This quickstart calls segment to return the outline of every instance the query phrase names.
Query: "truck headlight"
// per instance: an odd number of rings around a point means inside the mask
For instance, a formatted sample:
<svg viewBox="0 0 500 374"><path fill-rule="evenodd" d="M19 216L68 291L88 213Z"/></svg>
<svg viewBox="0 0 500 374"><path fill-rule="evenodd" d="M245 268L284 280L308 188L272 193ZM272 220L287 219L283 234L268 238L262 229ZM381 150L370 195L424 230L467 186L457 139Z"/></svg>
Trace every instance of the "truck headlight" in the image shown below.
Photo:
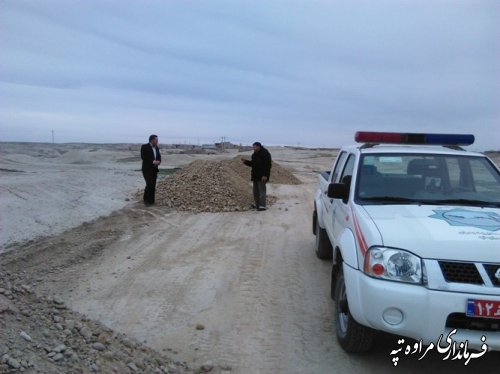
<svg viewBox="0 0 500 374"><path fill-rule="evenodd" d="M422 284L422 261L418 256L406 251L398 249L381 247L373 247L368 250L365 256L364 267L364 271L367 275L378 278L402 282Z"/></svg>

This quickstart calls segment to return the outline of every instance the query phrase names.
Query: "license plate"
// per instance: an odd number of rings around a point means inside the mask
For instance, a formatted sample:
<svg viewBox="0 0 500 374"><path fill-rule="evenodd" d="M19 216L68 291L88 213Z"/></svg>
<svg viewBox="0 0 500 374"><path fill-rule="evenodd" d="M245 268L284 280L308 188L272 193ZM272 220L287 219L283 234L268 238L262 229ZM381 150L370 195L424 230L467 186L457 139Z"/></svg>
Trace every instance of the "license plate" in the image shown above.
<svg viewBox="0 0 500 374"><path fill-rule="evenodd" d="M466 315L470 317L491 318L500 319L500 301L479 300L469 299L467 303Z"/></svg>

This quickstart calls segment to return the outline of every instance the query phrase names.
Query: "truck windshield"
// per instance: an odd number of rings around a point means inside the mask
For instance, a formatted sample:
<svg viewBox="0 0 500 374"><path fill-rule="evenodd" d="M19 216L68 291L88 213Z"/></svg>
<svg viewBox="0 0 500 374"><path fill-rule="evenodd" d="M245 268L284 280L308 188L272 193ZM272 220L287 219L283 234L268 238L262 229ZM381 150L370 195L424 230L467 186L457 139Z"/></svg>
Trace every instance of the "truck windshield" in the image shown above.
<svg viewBox="0 0 500 374"><path fill-rule="evenodd" d="M490 206L500 206L500 173L486 157L437 154L391 154L366 154L361 157L357 178L355 196L356 201L360 204L410 204L415 203Z"/></svg>

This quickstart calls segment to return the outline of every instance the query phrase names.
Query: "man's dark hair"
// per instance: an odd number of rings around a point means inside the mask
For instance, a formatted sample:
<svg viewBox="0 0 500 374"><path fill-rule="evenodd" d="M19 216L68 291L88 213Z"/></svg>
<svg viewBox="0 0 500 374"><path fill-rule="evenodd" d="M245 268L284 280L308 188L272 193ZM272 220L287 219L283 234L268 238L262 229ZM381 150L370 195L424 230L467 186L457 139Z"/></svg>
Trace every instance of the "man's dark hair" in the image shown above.
<svg viewBox="0 0 500 374"><path fill-rule="evenodd" d="M154 139L158 137L159 136L152 134L154 135L150 135L149 138L149 142L150 142Z"/></svg>
<svg viewBox="0 0 500 374"><path fill-rule="evenodd" d="M262 144L259 142L254 142L253 145L254 146L262 147Z"/></svg>

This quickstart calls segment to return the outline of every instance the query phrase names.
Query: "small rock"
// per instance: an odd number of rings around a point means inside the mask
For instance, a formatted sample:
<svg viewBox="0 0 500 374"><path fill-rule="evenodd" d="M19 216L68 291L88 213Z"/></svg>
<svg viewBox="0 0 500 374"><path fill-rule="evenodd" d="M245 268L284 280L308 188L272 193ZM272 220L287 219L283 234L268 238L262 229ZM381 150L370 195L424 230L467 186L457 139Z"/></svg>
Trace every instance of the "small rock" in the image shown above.
<svg viewBox="0 0 500 374"><path fill-rule="evenodd" d="M92 344L92 348L98 351L102 351L106 350L106 346L103 344L99 342L97 342Z"/></svg>
<svg viewBox="0 0 500 374"><path fill-rule="evenodd" d="M31 287L28 285L23 284L22 286L21 284L21 288L25 291L29 293L31 292Z"/></svg>
<svg viewBox="0 0 500 374"><path fill-rule="evenodd" d="M139 370L135 364L136 363L131 362L126 365L130 368L128 369L130 369L134 372L140 371Z"/></svg>
<svg viewBox="0 0 500 374"><path fill-rule="evenodd" d="M204 330L205 328L206 327L202 324L198 323L197 325L196 323L196 330Z"/></svg>
<svg viewBox="0 0 500 374"><path fill-rule="evenodd" d="M59 360L63 359L63 354L61 353L57 353L54 357L53 355L53 360L56 361L61 361Z"/></svg>
<svg viewBox="0 0 500 374"><path fill-rule="evenodd" d="M73 320L65 320L65 325L66 329L71 330L73 330L75 327L75 321Z"/></svg>
<svg viewBox="0 0 500 374"><path fill-rule="evenodd" d="M31 311L28 309L23 309L22 311L21 309L21 314L28 317L31 316Z"/></svg>
<svg viewBox="0 0 500 374"><path fill-rule="evenodd" d="M55 353L60 353L64 352L67 348L66 345L62 344L61 344L57 346L51 351L57 352Z"/></svg>
<svg viewBox="0 0 500 374"><path fill-rule="evenodd" d="M56 296L53 297L53 302L57 305L63 305L64 303L64 302L60 297L56 295Z"/></svg>
<svg viewBox="0 0 500 374"><path fill-rule="evenodd" d="M15 369L19 369L21 366L20 364L16 359L9 357L6 362L8 366Z"/></svg>
<svg viewBox="0 0 500 374"><path fill-rule="evenodd" d="M110 334L108 333L102 332L104 333L99 334L98 338L97 336L97 341L104 344L109 344L111 342L112 338Z"/></svg>
<svg viewBox="0 0 500 374"><path fill-rule="evenodd" d="M214 366L212 362L210 361L208 361L200 367L200 370L203 372L210 372L213 368Z"/></svg>
<svg viewBox="0 0 500 374"><path fill-rule="evenodd" d="M20 336L25 340L29 342L33 341L32 340L32 339L26 332L22 331L21 330Z"/></svg>
<svg viewBox="0 0 500 374"><path fill-rule="evenodd" d="M128 348L133 348L135 347L135 343L131 340L126 338L125 337L122 341L124 345Z"/></svg>
<svg viewBox="0 0 500 374"><path fill-rule="evenodd" d="M80 334L86 339L90 339L92 336L92 332L89 328L85 326L80 330Z"/></svg>
<svg viewBox="0 0 500 374"><path fill-rule="evenodd" d="M0 294L0 314L4 312L9 312L7 313L15 314L19 313L19 309L5 296Z"/></svg>
<svg viewBox="0 0 500 374"><path fill-rule="evenodd" d="M108 351L107 351L103 353L102 356L103 357L109 360L110 360L114 359L117 355L116 352Z"/></svg>

